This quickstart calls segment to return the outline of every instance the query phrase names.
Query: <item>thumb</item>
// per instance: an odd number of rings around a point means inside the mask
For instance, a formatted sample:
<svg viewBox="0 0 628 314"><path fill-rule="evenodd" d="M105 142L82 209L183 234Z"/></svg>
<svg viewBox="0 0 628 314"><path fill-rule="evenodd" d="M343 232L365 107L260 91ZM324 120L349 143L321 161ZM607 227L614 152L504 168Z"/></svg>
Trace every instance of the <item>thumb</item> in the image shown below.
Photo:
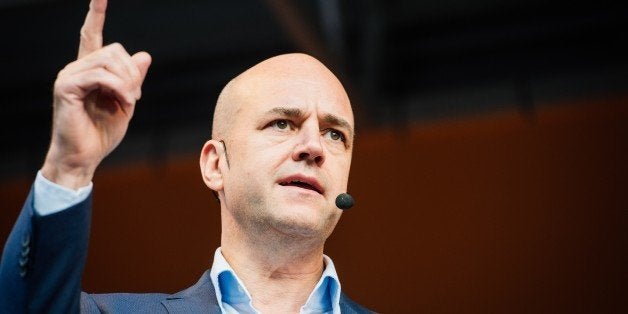
<svg viewBox="0 0 628 314"><path fill-rule="evenodd" d="M146 52L142 51L135 54L131 57L136 66L137 66L141 76L141 82L143 82L147 73L149 67L152 61L151 55Z"/></svg>

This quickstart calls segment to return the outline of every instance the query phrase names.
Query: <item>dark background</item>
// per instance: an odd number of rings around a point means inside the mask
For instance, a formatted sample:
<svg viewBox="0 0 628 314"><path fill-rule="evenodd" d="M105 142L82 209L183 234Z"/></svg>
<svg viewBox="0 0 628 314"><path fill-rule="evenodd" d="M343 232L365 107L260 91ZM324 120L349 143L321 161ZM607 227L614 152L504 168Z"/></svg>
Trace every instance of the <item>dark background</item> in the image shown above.
<svg viewBox="0 0 628 314"><path fill-rule="evenodd" d="M618 312L626 311L627 181L628 102L627 11L618 5L602 1L580 4L564 1L442 1L205 1L110 1L104 40L121 42L130 52L146 49L154 58L127 138L96 173L93 230L83 288L89 292L152 291L174 292L191 285L210 264L214 249L219 245L219 209L200 179L196 157L211 130L210 119L218 92L230 78L263 59L281 53L300 51L317 56L339 75L351 96L357 121L357 141L349 186L359 205L346 213L328 243L327 252L335 261L344 290L356 300L380 312L497 313ZM14 0L0 3L1 66L0 87L0 204L3 209L0 236L4 241L41 163L49 141L51 89L57 71L75 58L79 32L88 1Z"/></svg>

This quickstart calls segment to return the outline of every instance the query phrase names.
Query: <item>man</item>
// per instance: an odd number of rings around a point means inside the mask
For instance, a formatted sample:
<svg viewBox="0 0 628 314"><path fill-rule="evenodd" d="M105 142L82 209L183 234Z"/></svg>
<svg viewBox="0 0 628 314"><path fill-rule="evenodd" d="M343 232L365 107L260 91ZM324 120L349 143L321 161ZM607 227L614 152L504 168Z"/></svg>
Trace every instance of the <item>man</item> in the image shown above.
<svg viewBox="0 0 628 314"><path fill-rule="evenodd" d="M102 31L105 18L106 0L92 0L81 34L78 58L59 73L54 88L53 128L50 148L30 194L5 247L0 268L0 312L132 312L157 313L161 312L296 313L356 313L369 312L342 294L333 263L323 252L324 243L342 214L334 204L335 197L346 190L353 146L353 115L348 97L341 84L329 70L314 58L300 54L281 55L264 61L246 71L227 84L218 98L213 121L212 140L206 142L201 152L200 165L203 181L220 199L222 228L221 247L216 251L213 265L194 286L175 294L117 294L91 295L80 292L80 280L85 262L90 223L92 178L96 167L122 140L141 94L141 87L151 61L150 55L143 51L130 56L119 43L102 47Z"/></svg>

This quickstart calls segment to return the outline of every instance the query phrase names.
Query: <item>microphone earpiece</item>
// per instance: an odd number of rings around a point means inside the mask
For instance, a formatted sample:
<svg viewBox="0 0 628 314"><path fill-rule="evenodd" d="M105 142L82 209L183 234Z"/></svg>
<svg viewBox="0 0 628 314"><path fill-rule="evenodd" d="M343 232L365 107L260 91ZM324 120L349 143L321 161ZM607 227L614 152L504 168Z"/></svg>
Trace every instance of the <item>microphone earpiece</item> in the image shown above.
<svg viewBox="0 0 628 314"><path fill-rule="evenodd" d="M345 210L349 209L354 206L355 201L354 200L352 196L347 193L342 193L337 196L337 197L335 201L336 206L341 210Z"/></svg>

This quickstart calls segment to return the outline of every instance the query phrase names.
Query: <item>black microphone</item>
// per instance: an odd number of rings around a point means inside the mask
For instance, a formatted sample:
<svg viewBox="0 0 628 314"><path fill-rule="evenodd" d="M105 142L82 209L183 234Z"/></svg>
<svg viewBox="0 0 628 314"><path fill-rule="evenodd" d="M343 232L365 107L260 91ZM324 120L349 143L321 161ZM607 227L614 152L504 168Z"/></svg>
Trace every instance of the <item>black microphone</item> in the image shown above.
<svg viewBox="0 0 628 314"><path fill-rule="evenodd" d="M337 196L337 197L335 201L336 206L340 209L345 210L349 209L354 206L355 201L354 200L352 196L347 193L342 193Z"/></svg>

